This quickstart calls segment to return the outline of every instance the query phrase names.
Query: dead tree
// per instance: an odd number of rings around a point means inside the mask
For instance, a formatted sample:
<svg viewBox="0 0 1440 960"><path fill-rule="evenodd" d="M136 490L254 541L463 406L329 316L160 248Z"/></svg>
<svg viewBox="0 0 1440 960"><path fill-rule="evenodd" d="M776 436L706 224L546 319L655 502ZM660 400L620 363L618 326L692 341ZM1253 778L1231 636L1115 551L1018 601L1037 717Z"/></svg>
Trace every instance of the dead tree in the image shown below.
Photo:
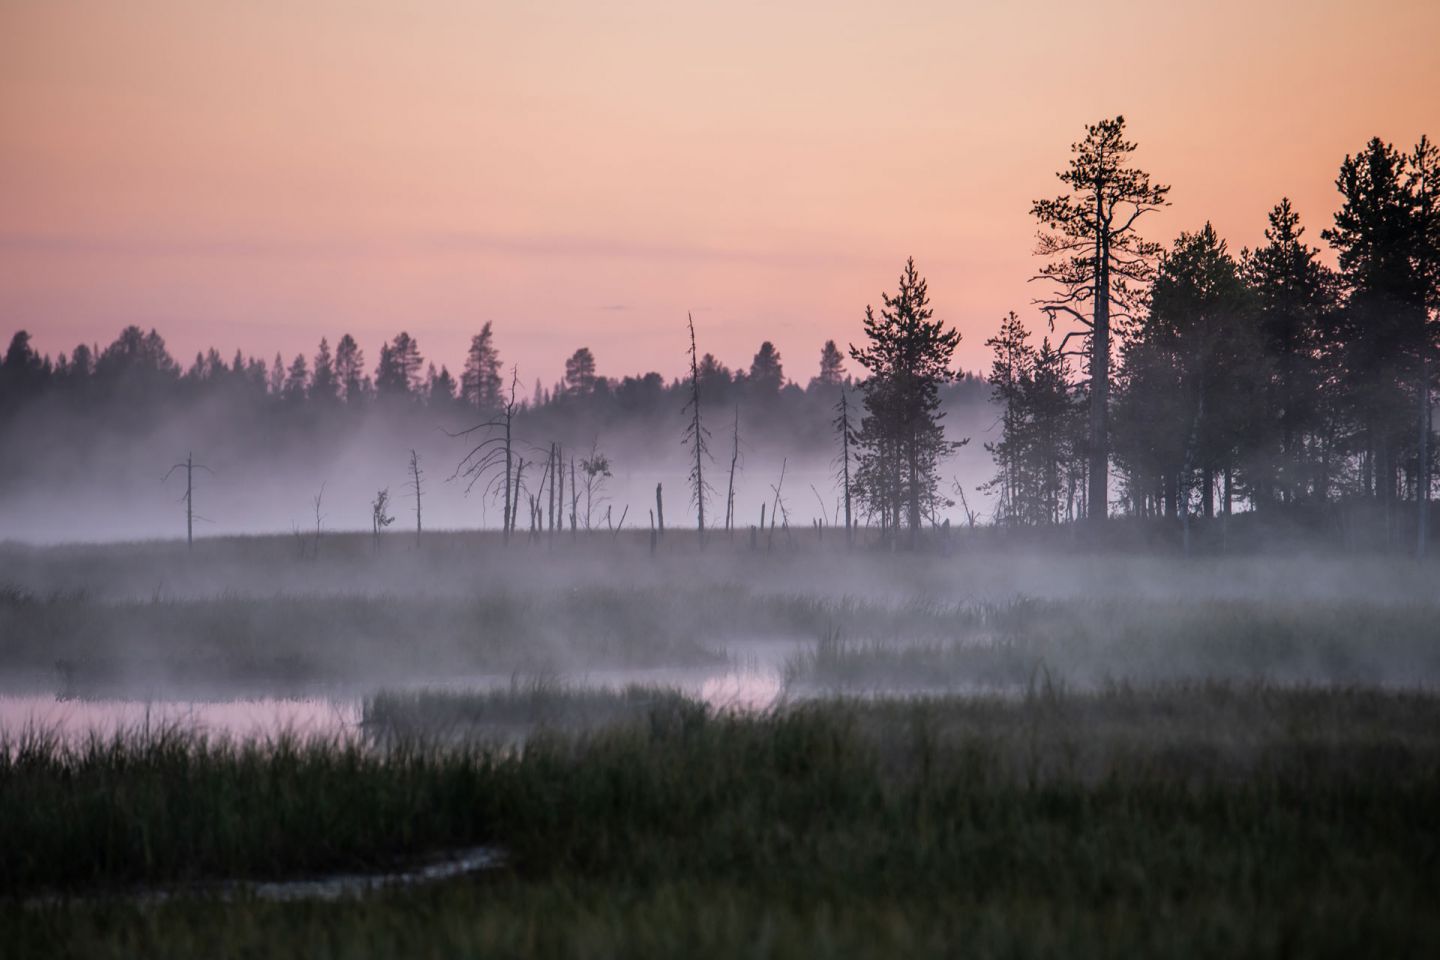
<svg viewBox="0 0 1440 960"><path fill-rule="evenodd" d="M313 501L315 524L315 530L312 551L312 558L318 560L322 530L322 523L323 519L322 510L323 495L325 487L323 482Z"/></svg>
<svg viewBox="0 0 1440 960"><path fill-rule="evenodd" d="M572 454L570 462L571 490L570 521L573 542L578 536L578 502L579 498L578 487L576 480L576 466L575 459Z"/></svg>
<svg viewBox="0 0 1440 960"><path fill-rule="evenodd" d="M657 482L656 491L656 511L658 523L658 533L659 537L663 538L664 530L663 498L662 484Z"/></svg>
<svg viewBox="0 0 1440 960"><path fill-rule="evenodd" d="M413 490L415 505L416 531L416 541L417 549L420 545L422 534L422 495L423 473L421 469L418 455L413 448L410 452L409 468L411 476L408 486Z"/></svg>
<svg viewBox="0 0 1440 960"><path fill-rule="evenodd" d="M460 432L447 435L454 437L470 437L482 432L488 434L464 456L449 479L465 478L467 495L477 484L482 484L482 496L503 496L502 540L508 544L513 527L519 493L512 485L517 476L511 472L514 464L513 421L517 408L518 369L513 369L509 397L501 407L499 415Z"/></svg>
<svg viewBox="0 0 1440 960"><path fill-rule="evenodd" d="M592 529L593 508L606 502L605 488L606 482L612 475L608 459L598 448L598 442L592 442L590 457L581 459L580 465L584 480L584 493L586 506L585 527L587 531Z"/></svg>
<svg viewBox="0 0 1440 960"><path fill-rule="evenodd" d="M767 550L773 544L773 535L777 517L785 508L782 498L783 481L788 464L788 457L782 461L782 470L777 484L770 487L774 493L774 501L771 508L769 536L767 540ZM788 510L785 519L785 528L788 534Z"/></svg>
<svg viewBox="0 0 1440 960"><path fill-rule="evenodd" d="M730 466L728 483L725 528L727 534L731 534L733 530L735 477L739 455L738 422L738 404L735 409L732 451L732 458Z"/></svg>
<svg viewBox="0 0 1440 960"><path fill-rule="evenodd" d="M565 475L563 448L557 443L555 453L556 475L558 486L556 496L556 517L558 521L558 528L562 533L564 529ZM556 527L552 523L552 532Z"/></svg>
<svg viewBox="0 0 1440 960"><path fill-rule="evenodd" d="M516 528L520 503L522 499L523 483L523 472L525 465L525 461L523 456L516 458L516 470L513 485L513 490L506 495L510 505L510 513L508 521L508 529L512 533ZM508 543L508 534L506 540Z"/></svg>
<svg viewBox="0 0 1440 960"><path fill-rule="evenodd" d="M823 533L826 516L826 509L823 499L814 485L810 483L810 488L816 499L819 506L819 513L815 523L817 531L817 539L823 540Z"/></svg>
<svg viewBox="0 0 1440 960"><path fill-rule="evenodd" d="M381 532L393 522L395 518L389 514L389 497L388 488L378 491L375 499L372 503L372 533L374 550L379 551Z"/></svg>
<svg viewBox="0 0 1440 960"><path fill-rule="evenodd" d="M842 386L840 402L837 406L837 416L833 424L841 436L841 460L840 469L843 491L846 538L847 547L853 543L852 509L850 467L850 444L853 437L853 427L850 420L848 405L848 396Z"/></svg>
<svg viewBox="0 0 1440 960"><path fill-rule="evenodd" d="M977 522L977 514L972 510L968 506L963 487L958 478L953 480L952 487L959 498L962 509L966 517L968 529L974 529Z"/></svg>
<svg viewBox="0 0 1440 960"><path fill-rule="evenodd" d="M687 315L689 324L691 372L690 397L684 409L692 415L686 427L683 442L692 453L694 462L690 473L691 499L697 510L697 526L700 548L704 548L705 524L705 505L709 489L703 477L703 460L709 456L708 445L708 431L703 428L701 420L698 363L693 318Z"/></svg>
<svg viewBox="0 0 1440 960"><path fill-rule="evenodd" d="M550 511L553 529L553 477L552 473L553 461L553 444L546 450L547 458L538 485L534 493L534 503L532 509L538 512L537 517L532 520L532 535L544 534L545 526L545 499L547 487L549 483Z"/></svg>
<svg viewBox="0 0 1440 960"><path fill-rule="evenodd" d="M555 497L556 491L555 487L556 459L556 445L551 442L546 472L550 479L548 491L548 531L553 534L555 527L555 509L556 501Z"/></svg>
<svg viewBox="0 0 1440 960"><path fill-rule="evenodd" d="M213 476L213 472L206 465L193 463L193 453L188 453L185 461L174 464L162 479L162 484L168 480L170 476L178 470L184 470L186 485L185 490L178 502L184 502L185 510L187 534L187 550L193 550L193 526L196 518L206 522L206 518L197 516L194 511L194 470L201 470Z"/></svg>

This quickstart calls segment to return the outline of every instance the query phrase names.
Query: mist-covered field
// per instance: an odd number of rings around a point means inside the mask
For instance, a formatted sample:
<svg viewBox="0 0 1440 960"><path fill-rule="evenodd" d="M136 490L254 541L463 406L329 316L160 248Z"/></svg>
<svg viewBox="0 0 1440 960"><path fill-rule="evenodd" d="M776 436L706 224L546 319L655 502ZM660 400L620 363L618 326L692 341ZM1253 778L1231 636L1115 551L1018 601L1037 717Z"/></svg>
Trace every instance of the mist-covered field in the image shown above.
<svg viewBox="0 0 1440 960"><path fill-rule="evenodd" d="M755 537L670 531L652 547L648 531L503 537L497 532L361 535L267 536L0 548L0 928L20 952L185 957L238 950L297 956L536 954L559 956L949 955L958 942L985 956L1427 955L1440 941L1429 905L1440 874L1440 627L1434 568L1391 557L1220 555L1004 549L957 531L911 554L812 528Z"/></svg>

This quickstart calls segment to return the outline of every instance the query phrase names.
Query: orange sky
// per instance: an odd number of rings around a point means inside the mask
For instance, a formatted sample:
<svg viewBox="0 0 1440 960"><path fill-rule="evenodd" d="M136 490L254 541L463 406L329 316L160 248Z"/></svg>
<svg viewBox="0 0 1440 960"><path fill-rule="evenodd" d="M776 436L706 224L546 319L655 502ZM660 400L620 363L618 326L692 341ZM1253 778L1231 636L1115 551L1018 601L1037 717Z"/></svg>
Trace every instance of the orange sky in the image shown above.
<svg viewBox="0 0 1440 960"><path fill-rule="evenodd" d="M681 369L685 311L693 309L702 349L744 366L762 338L776 341L794 378L809 378L824 337L856 338L864 306L892 285L906 254L928 275L937 312L963 330L962 365L985 365L983 341L1008 308L1029 316L1033 199L1057 191L1054 175L1086 122L1124 112L1146 168L1173 187L1174 206L1146 225L1158 240L1211 219L1236 248L1258 241L1268 207L1289 193L1316 241L1334 208L1333 175L1342 157L1376 134L1409 147L1423 130L1440 137L1440 2L1433 0L1191 2L685 2L261 0L203 3L186 0L0 0L0 331L28 328L47 353L110 338L127 322L158 327L186 363L198 348L310 354L321 335L356 334L373 364L380 340L407 328L427 356L457 367L470 334L491 319L504 360L551 383L575 346L590 345L604 374Z"/></svg>

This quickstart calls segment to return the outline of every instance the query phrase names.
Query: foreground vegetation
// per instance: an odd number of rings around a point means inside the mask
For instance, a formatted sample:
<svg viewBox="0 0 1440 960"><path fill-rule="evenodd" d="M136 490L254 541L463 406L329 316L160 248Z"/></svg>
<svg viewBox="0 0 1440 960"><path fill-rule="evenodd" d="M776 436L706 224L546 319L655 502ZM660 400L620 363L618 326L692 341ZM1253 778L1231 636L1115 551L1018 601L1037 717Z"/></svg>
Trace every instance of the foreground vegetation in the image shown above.
<svg viewBox="0 0 1440 960"><path fill-rule="evenodd" d="M574 956L899 955L1151 956L1424 955L1440 946L1432 894L1440 874L1440 699L1423 694L1197 685L1076 695L1038 686L1022 697L807 703L759 715L714 714L676 697L657 695L638 722L536 734L520 749L396 740L228 745L176 732L69 747L39 738L12 745L0 765L0 878L7 896L0 922L17 951L157 956L256 951L297 956L515 954ZM182 897L156 906L109 898L21 903L36 894L120 892L223 878L271 878L332 869L382 868L446 848L493 843L505 851L505 866L461 882L328 904Z"/></svg>

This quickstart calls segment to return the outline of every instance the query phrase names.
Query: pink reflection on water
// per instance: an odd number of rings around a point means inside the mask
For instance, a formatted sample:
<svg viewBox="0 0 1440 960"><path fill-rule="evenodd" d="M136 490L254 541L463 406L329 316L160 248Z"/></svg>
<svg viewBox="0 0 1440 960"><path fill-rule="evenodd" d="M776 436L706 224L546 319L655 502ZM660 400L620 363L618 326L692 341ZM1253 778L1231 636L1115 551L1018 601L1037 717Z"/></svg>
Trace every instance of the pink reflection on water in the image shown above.
<svg viewBox="0 0 1440 960"><path fill-rule="evenodd" d="M71 741L97 734L106 738L117 732L176 727L209 735L249 739L288 733L300 736L338 736L354 730L360 718L360 704L356 701L266 698L216 701L63 700L51 695L0 696L0 735L13 740L30 730L52 733Z"/></svg>
<svg viewBox="0 0 1440 960"><path fill-rule="evenodd" d="M707 677L702 681L696 694L700 700L715 709L748 712L763 711L775 704L783 691L783 684L778 673L754 671L740 671Z"/></svg>

